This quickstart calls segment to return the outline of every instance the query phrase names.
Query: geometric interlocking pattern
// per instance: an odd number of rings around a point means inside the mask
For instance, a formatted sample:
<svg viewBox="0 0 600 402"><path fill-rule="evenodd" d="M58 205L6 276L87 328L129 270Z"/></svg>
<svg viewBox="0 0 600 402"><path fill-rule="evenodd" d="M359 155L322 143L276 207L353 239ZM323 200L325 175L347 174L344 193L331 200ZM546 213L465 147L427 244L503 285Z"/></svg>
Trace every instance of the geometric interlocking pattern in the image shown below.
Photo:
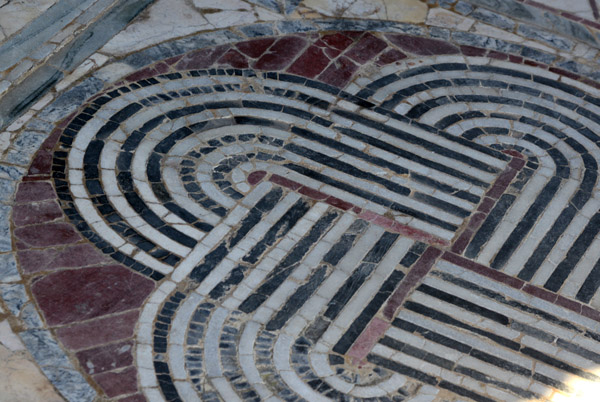
<svg viewBox="0 0 600 402"><path fill-rule="evenodd" d="M528 307L513 289L499 285L446 259L438 261L426 279L412 292L360 365L347 364L354 343L412 267L433 250L446 251L584 303L596 303L600 278L597 179L600 100L581 89L550 79L547 72L490 65L489 60L476 57L442 62L424 59L420 66L387 73L354 93L296 75L248 69L187 70L148 77L110 90L89 102L64 130L54 157L53 178L64 210L85 236L120 263L162 283L143 311L138 337L138 368L148 397L170 400L267 400L274 397L290 400L400 400L412 396L433 397L441 391L481 401L511 398L540 399L552 389L570 391L564 376L572 374L593 382L599 379L586 368L599 361L596 329L583 320L580 325L564 322L548 306Z"/></svg>

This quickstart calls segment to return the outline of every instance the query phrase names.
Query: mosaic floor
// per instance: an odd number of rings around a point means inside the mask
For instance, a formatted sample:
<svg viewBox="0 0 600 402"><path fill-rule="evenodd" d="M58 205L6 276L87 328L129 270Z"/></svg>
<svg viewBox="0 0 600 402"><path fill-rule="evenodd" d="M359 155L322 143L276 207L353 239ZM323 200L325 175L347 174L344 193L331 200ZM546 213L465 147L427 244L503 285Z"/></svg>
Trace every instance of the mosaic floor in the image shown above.
<svg viewBox="0 0 600 402"><path fill-rule="evenodd" d="M37 390L0 382L0 401L461 401L592 401L600 388L600 72L600 26L596 1L576 1L572 9L556 2L473 0L405 1L229 0L218 6L209 1L170 3L158 0L60 82L44 88L19 115L6 115L0 139L0 348L0 375L35 374ZM152 34L157 20L176 21L180 12L187 16L173 37ZM6 83L6 100L23 87L24 78ZM42 1L50 11L66 3Z"/></svg>

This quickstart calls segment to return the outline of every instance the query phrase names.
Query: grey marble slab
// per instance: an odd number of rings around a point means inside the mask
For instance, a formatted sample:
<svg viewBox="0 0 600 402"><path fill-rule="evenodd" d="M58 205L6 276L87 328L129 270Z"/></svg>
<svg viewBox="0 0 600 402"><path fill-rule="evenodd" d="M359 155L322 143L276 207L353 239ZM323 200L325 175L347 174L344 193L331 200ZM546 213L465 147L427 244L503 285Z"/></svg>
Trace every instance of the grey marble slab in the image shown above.
<svg viewBox="0 0 600 402"><path fill-rule="evenodd" d="M59 51L48 58L45 64L36 69L34 73L30 74L20 83L12 87L0 100L0 129L5 127L25 111L59 81L67 73L72 71L122 29L154 0L122 0L116 2L114 6L98 19L83 30L79 34L73 41ZM19 48L18 44L14 45ZM22 46L30 46L26 44Z"/></svg>

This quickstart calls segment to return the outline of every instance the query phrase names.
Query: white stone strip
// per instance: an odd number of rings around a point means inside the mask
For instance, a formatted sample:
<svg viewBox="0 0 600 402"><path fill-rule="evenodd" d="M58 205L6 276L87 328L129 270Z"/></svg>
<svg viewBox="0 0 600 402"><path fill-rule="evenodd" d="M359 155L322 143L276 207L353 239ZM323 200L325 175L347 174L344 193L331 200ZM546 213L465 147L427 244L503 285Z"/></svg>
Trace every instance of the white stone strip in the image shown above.
<svg viewBox="0 0 600 402"><path fill-rule="evenodd" d="M575 297L578 291L597 262L600 258L600 237L596 237L585 251L577 264L565 282L559 293L566 297L576 298ZM600 208L600 199L596 198L593 198L582 208L581 215L589 219L591 217L589 213L595 214Z"/></svg>
<svg viewBox="0 0 600 402"><path fill-rule="evenodd" d="M274 359L279 373L286 372L285 376L281 375L291 388L303 395L305 385L303 381L299 379L291 367L289 360L290 347L297 336L308 324L308 321L304 320L301 315L298 314L284 327L279 338L285 336L287 341L287 348L278 338ZM248 323L240 341L240 349L243 348L248 356L244 358L247 364L242 366L248 380L264 399L269 397L270 391L261 388L262 379L255 365L255 360L253 348L254 340L258 334L259 323L266 323L275 311L270 308L261 308L254 314L253 320ZM335 242L345 231L352 223L355 219L349 214L344 214L338 221L330 231L329 230L323 239L327 238L328 243ZM327 249L315 251L315 256L307 255L304 260L304 263L315 258L321 259L324 252L328 252L329 246ZM256 279L247 278L246 284L254 287L259 285L262 279L258 278L258 274ZM359 250L358 245L351 250L355 253L365 254L367 249L362 246ZM311 390L309 395L322 398L322 395L315 393ZM301 308L306 309L313 299L314 296ZM375 242L380 236L370 236ZM356 257L352 261L354 264L361 259ZM333 288L329 290L329 298L333 292ZM260 268L262 261L252 274ZM307 269L301 271L308 275ZM342 263L348 258L348 254L342 261ZM319 213L320 216L324 213L325 209ZM342 282L336 282L337 287ZM382 231L378 227L376 230ZM247 290L252 290L249 286Z"/></svg>
<svg viewBox="0 0 600 402"><path fill-rule="evenodd" d="M220 335L222 327L230 312L229 310L223 307L218 307L212 314L207 326L206 334L204 340L204 361L212 363L206 365L206 374L215 388L226 401L236 401L243 402L237 394L227 379L223 375L219 353Z"/></svg>
<svg viewBox="0 0 600 402"><path fill-rule="evenodd" d="M270 189L272 187L270 183L263 182L254 189L243 202L246 206L239 205L231 211L228 216L197 244L187 257L181 261L172 275L172 279L177 282L183 281L193 269L208 253L211 249L221 241L224 237L228 235L232 227L239 223L248 212Z"/></svg>
<svg viewBox="0 0 600 402"><path fill-rule="evenodd" d="M153 292L144 306L138 321L136 356L136 364L138 371L138 376L142 390L148 399L153 402L165 400L158 388L158 384L154 367L153 358L153 330L154 320L159 311L161 305L175 288L176 284L170 281L165 281Z"/></svg>
<svg viewBox="0 0 600 402"><path fill-rule="evenodd" d="M406 196L402 196L392 191L373 183L330 168L325 167L322 172L323 174L340 180L349 185L351 185L385 198L415 209L453 224L459 225L463 222L463 218L458 217L435 207L430 206L421 201L418 201ZM469 209L473 209L473 206L469 204Z"/></svg>
<svg viewBox="0 0 600 402"><path fill-rule="evenodd" d="M199 304L203 301L203 297L195 293L191 293L178 309L172 323L169 335L169 349L168 353L169 365L171 369L172 378L175 380L186 380L188 376L184 366L184 349L186 332L190 321Z"/></svg>
<svg viewBox="0 0 600 402"><path fill-rule="evenodd" d="M283 239L281 239L276 247L270 251L233 293L231 300L227 301L229 308L234 309L254 291L273 269L287 254L292 248L310 229L316 222L328 209L328 205L323 203L316 203L296 224ZM264 317L257 321L263 322Z"/></svg>
<svg viewBox="0 0 600 402"><path fill-rule="evenodd" d="M220 263L209 273L196 290L197 294L208 295L219 282L223 280L236 265L238 260L254 246L273 225L301 196L296 193L288 193L244 238L233 248L229 252L225 259Z"/></svg>
<svg viewBox="0 0 600 402"><path fill-rule="evenodd" d="M481 326L490 329L495 333L509 339L519 338L520 332L512 329L482 316L476 313L473 313L449 303L444 302L436 298L417 291L411 296L411 300L431 307L441 311L455 318L474 326ZM479 306L512 318L514 321L530 325L540 320L534 316L509 307L501 303L498 303L491 299L486 298L473 292L468 292L464 289L451 283L446 282L436 277L427 277L426 284L430 286L473 303L482 303ZM504 357L509 359L513 358Z"/></svg>
<svg viewBox="0 0 600 402"><path fill-rule="evenodd" d="M454 215L448 213L438 208L427 205L421 201L417 201L409 197L398 194L380 186L360 179L351 175L343 173L313 162L317 166L323 169L322 173L340 180L348 184L362 189L407 206L439 218L453 224L458 225L462 223L463 219ZM323 153L323 147L312 142L294 139L293 142L298 143L311 149L318 149ZM407 184L411 187L419 187L418 183L411 182ZM351 198L356 197L351 194L346 193L345 198ZM339 158L351 160L351 156L346 158ZM400 162L396 164L402 165Z"/></svg>
<svg viewBox="0 0 600 402"><path fill-rule="evenodd" d="M539 268L530 282L535 285L543 286L550 277L559 263L564 259L578 237L585 228L589 222L589 217L583 215L579 212L573 219L564 231L552 250L548 255L543 263Z"/></svg>
<svg viewBox="0 0 600 402"><path fill-rule="evenodd" d="M265 79L261 81L264 86L268 86L274 88L289 89L295 91L332 103L336 102L337 98L333 95L315 88L313 88L297 84L288 82L269 79Z"/></svg>
<svg viewBox="0 0 600 402"><path fill-rule="evenodd" d="M388 134L363 125L359 123L354 123L352 128L366 135L376 138L401 149L409 151L418 156L444 164L460 171L468 171L469 174L484 181L490 181L495 175L483 171L470 166L455 159L434 153L426 148L413 144ZM481 153L476 150L469 148L448 140L442 137L431 134L425 135L423 130L396 120L390 120L387 124L391 125L404 131L413 131L418 130L417 136L430 141L435 144L461 153L497 168L502 169L506 166L506 162Z"/></svg>
<svg viewBox="0 0 600 402"><path fill-rule="evenodd" d="M84 188L82 194L74 194L74 202L78 209L80 214L97 233L105 240L121 251L131 256L133 250L127 242L105 222L89 199ZM168 240L173 243L170 239L146 225L129 206L124 197L113 197L112 201L113 205L132 226L139 230L143 234L154 231L163 238ZM173 267L163 263L141 250L137 250L133 258L164 274L172 273ZM73 178L74 183L80 182L80 171L74 170L69 170L69 182ZM175 252L189 252L177 243L173 245Z"/></svg>
<svg viewBox="0 0 600 402"><path fill-rule="evenodd" d="M255 364L254 343L262 326L258 322L252 321L248 321L245 326L240 339L238 355L240 367L241 367L247 380L262 399L266 400L267 399L273 397L272 391L265 385L262 377Z"/></svg>
<svg viewBox="0 0 600 402"><path fill-rule="evenodd" d="M377 292L385 281L414 243L411 239L400 237L377 266L372 274L359 289L353 297L344 307L336 319L330 324L330 328L334 326L342 331L347 330ZM396 374L386 381L373 386L361 386L347 383L336 375L334 371L319 373L317 369L318 365L313 363L314 370L330 385L341 392L350 394L356 397L372 398L385 396L393 390L389 387L399 387L401 383L405 381L405 377ZM319 351L318 347L308 353L311 360L324 360L327 368L329 366L326 354ZM323 335L323 339L328 336L329 329ZM316 346L321 346L320 340Z"/></svg>
<svg viewBox="0 0 600 402"><path fill-rule="evenodd" d="M314 224L328 209L327 204L317 203L296 224L278 244L250 273L227 300L222 305L235 310L260 284L268 274L287 254L292 247L303 235L307 233ZM267 308L263 305L254 313L253 317L246 325L240 341L240 362L247 379L261 396L266 399L272 397L271 391L264 387L264 383L256 366L254 351L254 341L262 325L267 322L274 312L271 308Z"/></svg>
<svg viewBox="0 0 600 402"><path fill-rule="evenodd" d="M512 232L531 206L539 192L543 190L544 187L550 179L543 171L538 171L529 181L518 197L508 210L490 238L487 243L482 249L477 259L478 262L487 265L494 257L498 251L503 245L506 239ZM553 165L553 162L547 161Z"/></svg>
<svg viewBox="0 0 600 402"><path fill-rule="evenodd" d="M307 400L318 402L329 402L330 399L315 391L299 378L293 369L290 364L290 351L293 345L294 338L286 334L282 333L278 337L274 349L274 361L278 372L290 388Z"/></svg>
<svg viewBox="0 0 600 402"><path fill-rule="evenodd" d="M513 362L520 362L523 358L530 360L529 358L520 356L512 351L494 346L476 336L471 335L463 331L456 330L445 324L436 322L427 318L407 310L402 310L397 317L403 319L459 342L464 343L477 348L487 353L498 356L499 353L502 353L501 357ZM530 367L534 364L533 368L534 372L540 373L544 374L557 381L561 382L565 381L565 373L557 369L539 361L531 360ZM417 359L402 354L406 360L401 360L393 359L413 367L420 367L421 370L429 374L439 376L441 370L446 370L437 366L421 362ZM460 359L460 363L483 372L492 372L486 363L468 357ZM539 349L544 353L548 353L548 349L541 347L549 344L544 343L541 345L532 338L525 335L526 340L521 342L532 348ZM497 368L495 370L498 379L504 381L512 376L521 377L517 375ZM377 345L372 352L380 354L383 346L384 351L400 353L382 345ZM427 371L425 367L429 367L431 371ZM382 354L383 358L390 355ZM513 358L509 358L512 354Z"/></svg>
<svg viewBox="0 0 600 402"><path fill-rule="evenodd" d="M175 203L199 219L212 225L216 225L222 218L211 211L202 207L197 203L190 199L181 181L181 177L176 169L166 166L163 171L163 179L170 196L172 197Z"/></svg>
<svg viewBox="0 0 600 402"><path fill-rule="evenodd" d="M580 315L564 308L535 297L506 285L487 278L446 261L437 261L435 268L447 273L470 282L493 292L501 294L507 298L512 299L527 306L532 306L556 317L568 317L571 323L589 331L596 332L600 331L600 323ZM551 323L534 315L530 315L534 320L530 321L532 326L553 333L566 339L572 339L581 346L589 348L600 353L600 345L572 331ZM460 293L461 296L467 294L463 288Z"/></svg>
<svg viewBox="0 0 600 402"><path fill-rule="evenodd" d="M351 216L348 218L337 222L335 226L324 236L321 239L304 257L302 262L287 279L282 282L276 291L272 293L270 297L265 301L264 305L269 308L278 312L285 303L290 295L292 295L299 284L303 283L313 270L318 267L322 259L352 222Z"/></svg>
<svg viewBox="0 0 600 402"><path fill-rule="evenodd" d="M523 267L523 262L529 259L544 236L550 229L560 215L564 208L568 206L569 200L574 193L578 190L580 184L578 180L569 179L564 182L555 196L548 205L546 209L540 216L529 234L515 251L502 270L509 275L516 275Z"/></svg>

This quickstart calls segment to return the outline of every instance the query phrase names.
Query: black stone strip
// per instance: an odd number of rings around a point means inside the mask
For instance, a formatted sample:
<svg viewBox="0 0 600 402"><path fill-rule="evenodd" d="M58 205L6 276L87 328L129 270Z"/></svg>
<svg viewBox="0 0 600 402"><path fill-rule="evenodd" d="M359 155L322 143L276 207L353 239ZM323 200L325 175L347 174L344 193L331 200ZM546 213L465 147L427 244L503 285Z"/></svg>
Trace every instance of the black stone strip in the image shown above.
<svg viewBox="0 0 600 402"><path fill-rule="evenodd" d="M322 261L325 263L330 265L333 271L339 262L354 245L359 236L368 228L369 224L365 221L357 218L341 237L324 256ZM314 321L305 332L306 338L314 343L321 337L330 324L330 321L321 315L314 320Z"/></svg>
<svg viewBox="0 0 600 402"><path fill-rule="evenodd" d="M244 238L253 227L260 222L265 214L274 208L281 198L283 193L282 189L278 187L273 189L268 193L253 207L250 210L240 224L238 229L233 232L227 239L223 241L204 258L203 262L194 268L190 274L190 279L199 282L205 279L208 275L226 256L237 243Z"/></svg>
<svg viewBox="0 0 600 402"><path fill-rule="evenodd" d="M175 387L170 372L169 364L162 358L157 358L157 356L163 356L167 353L168 341L168 337L173 319L177 310L187 295L177 291L170 296L168 300L164 302L154 324L153 339L153 352L156 354L153 362L157 380L165 398L169 401L179 401L181 400Z"/></svg>
<svg viewBox="0 0 600 402"><path fill-rule="evenodd" d="M411 301L407 301L404 305L405 308L416 313L440 322L460 328L474 333L487 338L503 346L516 351L520 349L521 345L517 342L498 335L491 331L487 331L462 322L453 318L448 315L435 310L422 304Z"/></svg>
<svg viewBox="0 0 600 402"><path fill-rule="evenodd" d="M400 266L401 265L406 268L410 268L420 257L427 248L427 244L419 242L415 242L408 251L407 253L400 262Z"/></svg>
<svg viewBox="0 0 600 402"><path fill-rule="evenodd" d="M338 290L329 302L323 316L332 321L336 318L348 302L368 278L400 235L393 233L385 232L363 259L359 265L346 280L342 286Z"/></svg>
<svg viewBox="0 0 600 402"><path fill-rule="evenodd" d="M416 290L420 292L443 301L449 304L451 304L477 315L481 316L505 326L509 325L511 321L510 318L504 315L480 306L476 304L459 297L422 283Z"/></svg>
<svg viewBox="0 0 600 402"><path fill-rule="evenodd" d="M308 130L296 127L292 127L291 132L304 138L314 141L331 148L366 161L377 166L385 167L399 174L407 174L409 171L405 168L391 163L381 158L375 157L349 146L323 136L319 135Z"/></svg>
<svg viewBox="0 0 600 402"><path fill-rule="evenodd" d="M463 180L480 187L487 187L488 184L461 171L449 167L444 164L427 159L400 148L396 147L378 139L365 135L355 130L343 127L339 127L335 126L336 130L350 137L406 159L430 168ZM392 164L387 161L388 166Z"/></svg>
<svg viewBox="0 0 600 402"><path fill-rule="evenodd" d="M441 96L441 97L430 99L422 102L412 107L405 115L412 119L418 119L424 114L433 109L437 107L446 105L451 102L451 97L445 96Z"/></svg>
<svg viewBox="0 0 600 402"><path fill-rule="evenodd" d="M580 98L584 97L585 93L581 90L557 80L551 79L535 75L533 77L533 81L544 85L552 87Z"/></svg>
<svg viewBox="0 0 600 402"><path fill-rule="evenodd" d="M470 202L476 204L480 202L480 197L467 191L458 189L434 179L414 172L410 172L410 177L417 182L421 183L440 191L445 193Z"/></svg>
<svg viewBox="0 0 600 402"><path fill-rule="evenodd" d="M600 286L600 258L595 264L593 268L586 278L584 282L576 295L576 299L588 304L592 298L595 294Z"/></svg>
<svg viewBox="0 0 600 402"><path fill-rule="evenodd" d="M494 301L516 309L525 313L537 316L551 323L577 333L596 339L600 339L600 334L591 333L587 333L574 325L570 322L561 318L548 313L544 311L507 298L503 295L499 293L480 286L463 279L455 277L449 274L437 271L433 271L432 274L441 278L446 281L454 284L465 289L476 293L484 297L494 300Z"/></svg>
<svg viewBox="0 0 600 402"><path fill-rule="evenodd" d="M455 231L458 227L449 223L409 207L400 204L370 193L366 191L347 184L312 170L299 165L289 163L284 166L301 174L326 184L330 185L378 204L389 208L393 210L404 214L409 215L421 220L451 231Z"/></svg>
<svg viewBox="0 0 600 402"><path fill-rule="evenodd" d="M279 264L269 274L261 286L241 303L239 309L245 313L250 313L254 311L264 303L267 299L300 264L302 260L311 247L316 244L339 216L338 212L329 212L318 220L313 226L308 234L302 238Z"/></svg>
<svg viewBox="0 0 600 402"><path fill-rule="evenodd" d="M408 344L389 336L385 335L378 343L408 355L448 370L452 371L456 366L456 362L436 355Z"/></svg>
<svg viewBox="0 0 600 402"><path fill-rule="evenodd" d="M489 375L473 369L463 366L457 366L455 370L458 373L466 375L482 383L490 384L502 389L509 391L519 396L525 400L540 400L541 396L539 394L526 390L505 382L493 379Z"/></svg>
<svg viewBox="0 0 600 402"><path fill-rule="evenodd" d="M342 355L346 353L381 307L394 291L399 283L404 277L404 273L398 270L394 270L390 276L386 280L370 302L361 313L354 321L334 346L333 351Z"/></svg>
<svg viewBox="0 0 600 402"><path fill-rule="evenodd" d="M323 262L329 264L334 268L339 262L354 245L359 235L363 233L369 225L367 222L361 219L356 219L352 224L335 244L331 248L325 255L323 258Z"/></svg>
<svg viewBox="0 0 600 402"><path fill-rule="evenodd" d="M457 143L500 160L506 161L511 160L509 156L490 147L476 143L465 138L456 136L414 120L409 119L402 115L391 110L381 107L375 107L373 110L378 113L392 118L396 120L405 122L424 130L435 134L450 141Z"/></svg>
<svg viewBox="0 0 600 402"><path fill-rule="evenodd" d="M220 282L212 289L209 295L212 299L217 300L223 296L233 287L239 284L254 265L265 252L268 249L277 241L286 235L302 216L308 211L310 206L304 200L300 199L270 228L260 241L253 246L250 250L241 260L246 264L240 264L236 267Z"/></svg>
<svg viewBox="0 0 600 402"><path fill-rule="evenodd" d="M439 155L445 156L449 158L454 159L480 170L490 173L497 173L498 169L486 164L467 155L457 152L401 130L379 122L374 121L357 114L340 109L333 109L334 113L368 127L390 135L403 140L407 142L424 148ZM367 139L374 141L381 141L384 145L379 148L387 150L391 145L369 136L363 140L368 143Z"/></svg>
<svg viewBox="0 0 600 402"><path fill-rule="evenodd" d="M123 194L125 198L135 212L151 226L171 239L187 247L192 248L197 244L197 241L191 237L173 228L164 222L161 218L148 208L146 204L138 194L132 191L124 191Z"/></svg>
<svg viewBox="0 0 600 402"><path fill-rule="evenodd" d="M159 260L173 266L179 261L179 257L172 253L159 247L153 242L131 227L111 205L100 182L100 175L98 167L100 162L100 155L105 144L102 140L93 140L86 149L84 156L84 174L86 187L91 195L91 199L100 214L109 218L107 224L114 230ZM161 227L165 225L160 218L151 211L133 190L133 181L130 172L122 172L117 175L117 181L124 193L125 197L134 210L140 214L147 222L155 227ZM192 240L195 245L195 239L190 238L183 241ZM155 250L154 254L151 250Z"/></svg>
<svg viewBox="0 0 600 402"><path fill-rule="evenodd" d="M147 176L152 185L153 192L157 198L164 202L166 207L182 219L198 228L202 230L211 230L213 226L204 222L198 221L194 216L175 204L170 202L171 198L162 183L162 177L160 169L162 158L178 141L187 137L198 131L220 127L233 123L234 120L230 118L225 118L216 120L200 122L187 127L183 127L177 130L161 141L155 148L153 153L150 157L147 169ZM227 210L221 206L210 208L216 203L212 200L199 200L201 204L220 216L225 216ZM195 113L201 110L196 106L190 107L178 110L177 118L189 113ZM161 117L160 121L152 123L150 127L146 127L152 120L144 125L140 131L147 132L152 128L154 128L165 119ZM137 146L143 137L140 136L135 142L129 145L133 147ZM188 183L183 186L189 191L191 186L197 186L193 183ZM240 199L239 193L228 194L235 199ZM128 163L123 164L125 169L129 168L131 158ZM198 196L191 195L195 200ZM209 203L212 205L203 205Z"/></svg>
<svg viewBox="0 0 600 402"><path fill-rule="evenodd" d="M521 279L527 281L531 280L539 268L553 248L560 237L572 221L578 211L572 204L569 204L561 213L555 221L549 231L546 232L543 238L538 245L517 276Z"/></svg>
<svg viewBox="0 0 600 402"><path fill-rule="evenodd" d="M454 85L471 85L508 88L517 92L522 92L533 96L547 98L561 104L566 107L574 110L579 114L596 122L600 121L600 116L580 106L575 109L569 106L570 102L567 102L560 99L555 100L553 96L535 89L513 84L509 85L500 81L492 80L479 80L475 79L463 80L453 80ZM597 143L600 137L589 130L584 130L582 125L569 118L544 107L527 102L524 102L523 106L558 119L563 122L578 130L593 141ZM385 109L392 110L400 102L405 98L421 91L428 89L427 83L417 84L411 87L400 90L389 100L383 103L381 107ZM572 86L542 77L537 76L533 76L534 81L547 85L578 97L584 97L584 92ZM489 70L494 73L513 76L532 77L528 74L522 73L512 70L502 68L487 66L470 66L472 71L482 71ZM467 95L454 97L457 101L487 102L486 97L477 95ZM518 102L507 98L495 97L490 97L489 101L496 102L502 100L509 103ZM435 103L432 99L427 106L422 108L424 112L430 109ZM396 81L389 78L385 78L390 83ZM532 78L525 78L529 80Z"/></svg>
<svg viewBox="0 0 600 402"><path fill-rule="evenodd" d="M597 165L593 159L589 157L586 149L575 140L569 137L553 127L522 116L518 121L537 127L541 127L546 131L568 143L576 152L580 153L586 167L580 188L571 199L569 204L561 213L539 244L518 275L522 280L529 280L533 277L564 231L568 226L577 212L589 199L597 177ZM527 135L523 138L533 143L548 151L557 166L557 174L563 177L568 177L567 159L549 144L531 135ZM475 257L479 251L470 250L471 244L465 254L471 258ZM481 241L476 234L472 243L475 244ZM477 127L478 134L483 134L482 130Z"/></svg>
<svg viewBox="0 0 600 402"><path fill-rule="evenodd" d="M460 342L431 330L400 318L396 318L393 322L394 326L408 333L416 333L424 338L441 345L473 357L477 359L497 366L503 369L525 376L530 376L535 380L550 386L561 389L569 389L566 385L557 381L530 371L526 368L476 349L466 343Z"/></svg>
<svg viewBox="0 0 600 402"><path fill-rule="evenodd" d="M117 176L119 184L132 208L149 224L173 240L188 247L192 248L197 244L196 240L180 231L172 228L150 210L144 201L134 192L133 179L130 172L133 154L130 152L136 149L146 135L164 121L164 116L158 116L144 123L139 131L135 131L126 140L117 158L117 166L120 172ZM172 212L182 219L200 229L208 230L212 229L212 225L197 221L195 217L174 203L162 183L162 176L160 168L162 164L162 155L155 150L160 149L165 141L174 141L188 136L194 131L187 127L181 127L156 146L149 158L146 170L147 176L154 194ZM136 107L126 112L122 111L118 112L121 118L126 118L129 113L139 109Z"/></svg>
<svg viewBox="0 0 600 402"><path fill-rule="evenodd" d="M342 91L337 87L320 82L289 74L273 72L269 72L267 73L263 73L263 77L269 79L274 79L287 82L298 83L302 84L308 87L314 88L333 95L339 95Z"/></svg>
<svg viewBox="0 0 600 402"><path fill-rule="evenodd" d="M443 130L456 123L460 121L465 120L484 117L487 116L483 113L478 111L468 111L468 112L456 114L449 115L443 118L437 122L434 126L439 129Z"/></svg>
<svg viewBox="0 0 600 402"><path fill-rule="evenodd" d="M419 381L433 386L438 385L438 381L436 377L430 375L418 370L400 363L385 358L374 354L369 354L367 357L367 361L368 361L396 372L400 374L406 375Z"/></svg>
<svg viewBox="0 0 600 402"><path fill-rule="evenodd" d="M586 372L569 364L529 347L523 347L520 352L537 360L545 363L561 370L578 376L582 378L596 382L600 380L599 376Z"/></svg>
<svg viewBox="0 0 600 402"><path fill-rule="evenodd" d="M561 338L556 339L556 344L560 347L565 349L572 353L576 354L588 360L592 361L597 364L600 364L600 354L565 340Z"/></svg>
<svg viewBox="0 0 600 402"><path fill-rule="evenodd" d="M425 350L417 348L391 337L385 336L378 342L384 345L408 355L427 362L447 370L468 376L480 382L494 385L511 392L522 397L530 399L539 399L539 395L535 393L495 379L476 370L464 366L458 365L455 362L436 355ZM509 371L523 376L530 377L534 374L530 370L508 361L478 350L473 348L470 353L471 356L486 363L493 365L503 370Z"/></svg>
<svg viewBox="0 0 600 402"><path fill-rule="evenodd" d="M523 217L509 236L492 261L490 266L495 269L499 269L505 265L514 251L525 238L536 222L538 218L546 208L551 201L558 190L562 179L555 176L551 178L547 184L537 197Z"/></svg>
<svg viewBox="0 0 600 402"><path fill-rule="evenodd" d="M391 74L381 78L369 84L363 91L359 92L358 96L370 96L377 90L385 86L404 78L431 73L435 71L464 71L468 69L475 72L483 72L494 73L494 75L506 75L536 82L559 90L581 98L585 96L584 92L570 85L543 77L529 74L511 69L501 67L478 65L468 65L453 63L439 64L436 68L427 66L415 68L399 74ZM453 80L455 85L460 85L461 81L457 80ZM588 95L585 100L594 101ZM478 79L468 79L479 81ZM503 81L497 81L503 83Z"/></svg>
<svg viewBox="0 0 600 402"><path fill-rule="evenodd" d="M600 213L596 213L590 220L586 226L574 242L564 258L555 269L544 285L544 288L556 292L561 288L564 282L573 270L585 253L586 251L600 231Z"/></svg>
<svg viewBox="0 0 600 402"><path fill-rule="evenodd" d="M119 169L117 176L119 185L123 192L125 197L132 208L150 225L172 240L177 242L187 247L193 248L197 244L196 240L165 223L161 218L152 211L138 194L134 191L133 179L131 171L132 154L128 151L121 151L117 158L117 162ZM154 152L150 155L147 167L147 177L151 183L158 184L162 181L160 170L162 156ZM130 136L122 148L129 147L137 147L146 134L138 131L136 136ZM127 110L131 105L117 113L120 119L126 119L130 113L139 110L138 106ZM155 194L164 201L170 201L170 197L165 199L168 193L160 191L160 187L152 186Z"/></svg>
<svg viewBox="0 0 600 402"><path fill-rule="evenodd" d="M427 204L431 205L439 209L451 214L459 217L464 218L468 217L471 213L471 212L461 207L459 207L447 201L442 200L430 195L418 192L415 192L414 197L415 199Z"/></svg>
<svg viewBox="0 0 600 402"><path fill-rule="evenodd" d="M462 396L467 397L477 402L492 402L493 399L483 396L467 389L463 387L456 385L445 380L441 380L438 386L443 389L446 389L454 393Z"/></svg>
<svg viewBox="0 0 600 402"><path fill-rule="evenodd" d="M507 211L517 198L511 194L503 194L498 201L492 210L488 215L481 226L473 237L466 250L465 255L469 258L475 258L479 253L482 247L489 239L494 232L497 226L499 225Z"/></svg>
<svg viewBox="0 0 600 402"><path fill-rule="evenodd" d="M243 262L251 264L255 264L264 253L266 249L272 246L278 239L282 237L307 213L311 205L301 198L268 230L260 241L256 243L246 255L242 259Z"/></svg>
<svg viewBox="0 0 600 402"><path fill-rule="evenodd" d="M165 275L148 267L141 263L129 257L115 249L95 232L89 226L83 219L72 202L68 202L62 201L66 195L63 193L69 191L67 185L63 186L57 186L57 193L63 204L63 210L70 220L80 232L84 236L100 250L104 253L111 256L115 260L124 265L156 281L162 280ZM61 181L55 178L55 184ZM152 249L154 245L149 248Z"/></svg>
<svg viewBox="0 0 600 402"><path fill-rule="evenodd" d="M415 379L424 383L446 389L459 395L467 397L478 402L494 402L494 400L483 396L461 386L450 383L444 380L438 382L437 378L428 374L392 360L373 354L369 354L367 357L367 361L398 373Z"/></svg>
<svg viewBox="0 0 600 402"><path fill-rule="evenodd" d="M477 334L484 336L493 341L501 345L509 348L564 371L574 374L582 378L590 379L594 381L599 381L600 377L586 372L548 355L544 353L522 345L520 343L464 323L453 318L446 314L437 311L431 308L415 302L407 301L404 306L409 310L440 322L464 329ZM509 320L507 316L505 320Z"/></svg>
<svg viewBox="0 0 600 402"><path fill-rule="evenodd" d="M281 329L285 324L304 304L319 287L327 275L327 266L322 265L310 277L306 283L300 286L286 302L285 304L265 326L266 330L271 331Z"/></svg>
<svg viewBox="0 0 600 402"><path fill-rule="evenodd" d="M376 175L359 169L350 164L324 154L296 144L291 143L284 146L285 149L319 163L327 166L344 173L355 177L379 184L391 191L402 196L408 196L410 193L410 189L406 187Z"/></svg>

